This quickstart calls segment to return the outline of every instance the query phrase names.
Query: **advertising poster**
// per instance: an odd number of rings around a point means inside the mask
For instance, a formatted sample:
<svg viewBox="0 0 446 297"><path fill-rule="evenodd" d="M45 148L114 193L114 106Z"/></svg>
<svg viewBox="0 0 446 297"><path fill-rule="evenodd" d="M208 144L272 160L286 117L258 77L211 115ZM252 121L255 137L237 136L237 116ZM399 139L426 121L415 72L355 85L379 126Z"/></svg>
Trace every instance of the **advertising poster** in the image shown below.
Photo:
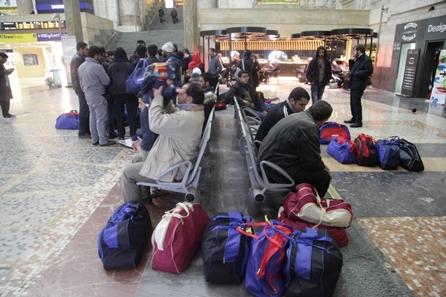
<svg viewBox="0 0 446 297"><path fill-rule="evenodd" d="M414 87L417 71L418 62L420 51L419 49L409 49L407 53L407 57L405 67L403 79L402 83L401 94L412 98Z"/></svg>
<svg viewBox="0 0 446 297"><path fill-rule="evenodd" d="M20 34L0 34L0 42L5 43L26 43L37 42L37 35L34 33L24 33Z"/></svg>
<svg viewBox="0 0 446 297"><path fill-rule="evenodd" d="M445 104L446 96L446 49L442 49L440 53L439 59L439 63L436 71L434 83L430 99L432 103L433 102L440 104Z"/></svg>

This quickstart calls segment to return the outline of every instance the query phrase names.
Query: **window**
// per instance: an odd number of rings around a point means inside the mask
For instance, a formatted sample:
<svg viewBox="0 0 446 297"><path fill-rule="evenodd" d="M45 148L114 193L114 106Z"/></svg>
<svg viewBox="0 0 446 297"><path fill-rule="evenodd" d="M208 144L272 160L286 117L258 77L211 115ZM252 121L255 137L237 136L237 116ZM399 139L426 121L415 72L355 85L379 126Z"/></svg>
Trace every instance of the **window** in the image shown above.
<svg viewBox="0 0 446 297"><path fill-rule="evenodd" d="M23 54L23 62L25 66L32 66L39 65L38 60L38 58L36 54Z"/></svg>

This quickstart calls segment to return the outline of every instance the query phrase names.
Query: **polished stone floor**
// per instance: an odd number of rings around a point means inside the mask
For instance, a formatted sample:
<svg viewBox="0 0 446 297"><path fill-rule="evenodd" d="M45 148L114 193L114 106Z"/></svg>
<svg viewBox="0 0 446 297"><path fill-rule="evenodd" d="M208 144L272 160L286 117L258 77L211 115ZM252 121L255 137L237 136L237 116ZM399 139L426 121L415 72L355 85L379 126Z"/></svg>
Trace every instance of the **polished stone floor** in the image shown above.
<svg viewBox="0 0 446 297"><path fill-rule="evenodd" d="M29 86L14 90L15 98L11 110L18 118L11 120L0 119L0 232L0 296L179 296L245 296L243 287L216 287L205 284L201 271L201 258L197 258L191 267L182 276L173 276L152 271L146 258L137 270L104 272L97 255L96 236L112 212L122 201L117 183L122 168L132 155L132 151L117 146L104 148L90 146L88 139L78 139L76 131L63 131L54 129L55 118L61 113L77 108L77 100L72 89L48 89L44 86ZM396 97L392 93L370 88L364 95L364 128L352 131L353 136L363 131L377 138L393 135L399 135L417 144L427 169L422 173L411 173L401 170L384 172L380 169L338 164L323 151L323 157L333 176L331 195L340 195L352 204L355 215L354 223L349 230L351 243L343 252L345 261L336 296L446 296L446 245L445 241L446 219L446 121L443 107ZM236 124L229 107L227 111L217 112L209 151L205 157L200 194L200 201L210 214L230 209L248 210L250 203L248 193L249 181L244 160L240 153ZM349 97L347 91L327 89L324 98L334 106L333 120L340 121L349 117ZM268 96L277 96L284 99L296 84L294 79L280 78L279 83L259 87ZM154 224L180 197L156 198L154 205L148 205Z"/></svg>

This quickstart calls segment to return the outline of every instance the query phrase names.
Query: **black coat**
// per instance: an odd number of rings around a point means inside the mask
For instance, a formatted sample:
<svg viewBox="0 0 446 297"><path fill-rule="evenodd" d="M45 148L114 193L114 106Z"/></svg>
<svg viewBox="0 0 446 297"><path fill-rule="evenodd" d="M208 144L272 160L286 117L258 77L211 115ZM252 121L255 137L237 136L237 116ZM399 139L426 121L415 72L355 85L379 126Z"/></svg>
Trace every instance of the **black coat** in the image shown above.
<svg viewBox="0 0 446 297"><path fill-rule="evenodd" d="M269 161L279 166L292 176L301 171L320 171L324 170L325 166L321 158L319 138L319 130L308 110L303 112L295 113L279 121L269 132L260 146L259 151L259 160L262 161L264 160ZM283 180L269 171L267 171L268 176L277 182L283 182Z"/></svg>
<svg viewBox="0 0 446 297"><path fill-rule="evenodd" d="M109 76L111 81L107 92L113 95L120 94L127 94L126 87L126 82L129 76L134 70L134 65L127 61L125 62L114 62L108 67L107 72Z"/></svg>
<svg viewBox="0 0 446 297"><path fill-rule="evenodd" d="M261 106L261 102L258 99L257 93L252 85L248 83L249 84L242 84L238 81L235 85L231 86L230 90L226 93L226 102L229 102L228 103L233 101L234 96L236 97L240 106L246 106L253 107L248 105L245 103L253 103L254 105L253 109L254 108L258 110L262 110Z"/></svg>
<svg viewBox="0 0 446 297"><path fill-rule="evenodd" d="M10 86L8 85L7 84L8 77L7 76L6 70L3 64L0 64L0 101L3 102L10 100L12 98L12 94Z"/></svg>
<svg viewBox="0 0 446 297"><path fill-rule="evenodd" d="M308 66L306 74L307 80L311 82L313 84L319 84L319 75L318 58L313 58L310 62ZM328 84L332 76L331 65L330 61L328 59L324 59L325 65L325 71L323 79L319 85L324 86Z"/></svg>
<svg viewBox="0 0 446 297"><path fill-rule="evenodd" d="M71 76L72 86L76 93L76 94L80 94L82 93L82 89L81 89L79 80L78 71L79 66L85 61L85 58L80 55L77 53L72 59L70 65L70 72Z"/></svg>
<svg viewBox="0 0 446 297"><path fill-rule="evenodd" d="M366 55L362 54L359 58L350 65L350 90L364 90L367 86L368 81L368 77L373 74L373 67L371 59Z"/></svg>
<svg viewBox="0 0 446 297"><path fill-rule="evenodd" d="M285 117L294 113L294 111L289 104L288 101L285 101L280 103L275 106L267 113L262 122L256 134L255 140L263 141L272 127L278 122Z"/></svg>

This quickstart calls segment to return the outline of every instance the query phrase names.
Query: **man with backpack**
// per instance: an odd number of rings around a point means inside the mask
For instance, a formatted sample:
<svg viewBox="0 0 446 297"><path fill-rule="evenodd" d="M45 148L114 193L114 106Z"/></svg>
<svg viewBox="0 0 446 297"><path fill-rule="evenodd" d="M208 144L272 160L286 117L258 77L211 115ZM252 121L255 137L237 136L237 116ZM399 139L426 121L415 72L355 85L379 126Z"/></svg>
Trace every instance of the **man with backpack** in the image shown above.
<svg viewBox="0 0 446 297"><path fill-rule="evenodd" d="M333 110L330 104L325 101L321 100L311 106L308 110L290 115L279 121L269 132L260 146L258 155L260 161L269 161L279 166L289 174L296 184L305 183L309 183L315 187L321 197L324 197L328 189L331 178L328 170L322 160L321 155L319 137L319 127L323 125L330 117ZM275 172L267 168L266 172L269 178L276 182L287 182L284 178Z"/></svg>

